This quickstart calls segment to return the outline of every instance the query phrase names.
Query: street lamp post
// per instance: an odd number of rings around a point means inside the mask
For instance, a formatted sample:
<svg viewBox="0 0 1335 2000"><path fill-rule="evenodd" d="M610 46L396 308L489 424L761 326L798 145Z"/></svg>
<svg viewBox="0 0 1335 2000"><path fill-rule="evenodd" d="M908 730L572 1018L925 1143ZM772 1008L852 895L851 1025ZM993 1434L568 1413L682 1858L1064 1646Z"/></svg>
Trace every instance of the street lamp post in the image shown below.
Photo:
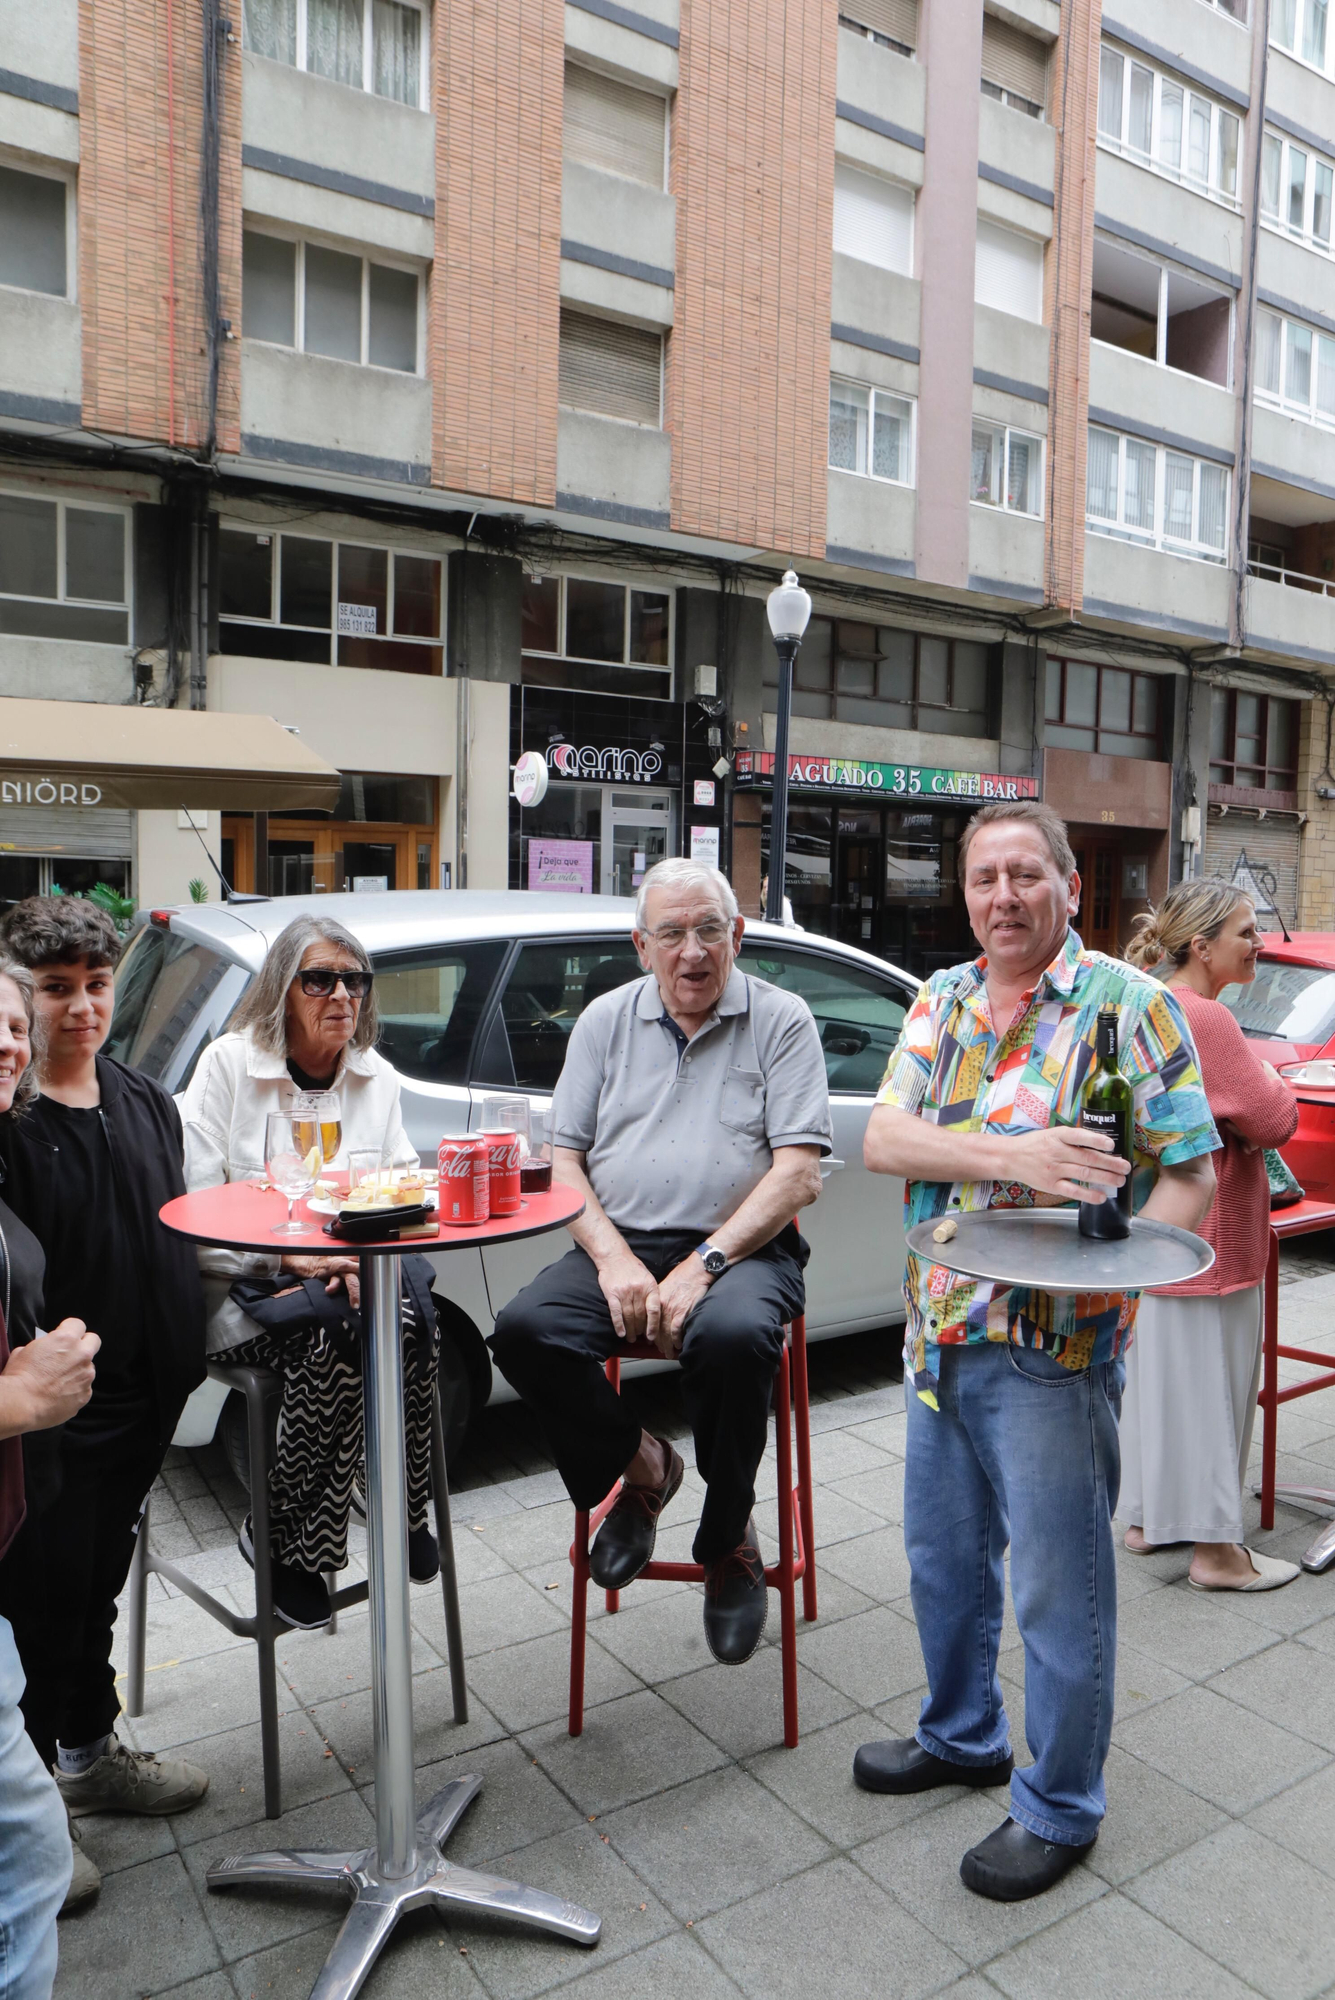
<svg viewBox="0 0 1335 2000"><path fill-rule="evenodd" d="M770 834L770 855L765 915L767 921L783 922L788 806L788 747L795 658L811 614L811 597L800 585L796 573L789 569L767 600L767 614L779 661L779 684Z"/></svg>

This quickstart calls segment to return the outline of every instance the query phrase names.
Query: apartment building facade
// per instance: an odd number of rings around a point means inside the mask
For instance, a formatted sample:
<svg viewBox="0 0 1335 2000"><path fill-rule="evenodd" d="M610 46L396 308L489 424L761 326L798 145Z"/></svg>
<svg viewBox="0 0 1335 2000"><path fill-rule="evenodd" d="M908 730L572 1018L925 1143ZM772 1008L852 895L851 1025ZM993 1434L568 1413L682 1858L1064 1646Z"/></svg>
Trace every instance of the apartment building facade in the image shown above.
<svg viewBox="0 0 1335 2000"><path fill-rule="evenodd" d="M763 599L783 567L797 567L816 605L797 667L786 880L799 920L926 971L969 948L954 852L967 815L987 796L1045 796L1068 816L1082 864L1086 938L1115 950L1139 907L1184 871L1237 873L1287 920L1325 928L1335 849L1327 691L1335 662L1334 39L1315 0L748 0L244 0L55 0L41 12L0 0L0 695L271 713L344 773L334 817L213 817L202 835L237 887L536 886L625 894L661 853L717 855L753 910L768 857L776 676ZM60 802L0 809L0 896L96 874L158 901L203 870L189 814L112 815ZM509 773L524 751L546 759L546 796L521 809Z"/></svg>

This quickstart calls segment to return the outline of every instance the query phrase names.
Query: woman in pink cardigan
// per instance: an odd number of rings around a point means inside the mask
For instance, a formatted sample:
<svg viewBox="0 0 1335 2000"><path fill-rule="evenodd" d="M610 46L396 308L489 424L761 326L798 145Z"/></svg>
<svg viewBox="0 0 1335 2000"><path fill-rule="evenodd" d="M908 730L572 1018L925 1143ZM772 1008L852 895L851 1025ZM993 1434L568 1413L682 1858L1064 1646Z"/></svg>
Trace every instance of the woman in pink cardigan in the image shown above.
<svg viewBox="0 0 1335 2000"><path fill-rule="evenodd" d="M1227 987L1254 979L1258 945L1254 907L1231 883L1209 879L1180 883L1155 911L1141 917L1126 957L1161 976L1180 999L1194 1040L1207 1099L1221 1137L1215 1201L1199 1232L1215 1248L1216 1264L1198 1281L1142 1296L1128 1365L1121 1420L1122 1478L1120 1515L1131 1524L1123 1545L1137 1555L1173 1543L1194 1542L1188 1580L1197 1589L1259 1591L1280 1587L1299 1575L1298 1565L1257 1554L1243 1545L1241 1488L1246 1475L1262 1361L1262 1284L1268 1252L1269 1196L1262 1151L1287 1141L1299 1122L1297 1099L1271 1067L1258 1058L1218 996Z"/></svg>

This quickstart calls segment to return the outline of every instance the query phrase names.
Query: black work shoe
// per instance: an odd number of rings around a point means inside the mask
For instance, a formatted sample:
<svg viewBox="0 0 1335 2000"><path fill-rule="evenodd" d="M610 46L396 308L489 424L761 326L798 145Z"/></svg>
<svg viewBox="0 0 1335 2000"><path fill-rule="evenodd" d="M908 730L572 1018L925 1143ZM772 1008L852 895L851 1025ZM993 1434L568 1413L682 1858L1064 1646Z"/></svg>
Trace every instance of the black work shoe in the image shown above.
<svg viewBox="0 0 1335 2000"><path fill-rule="evenodd" d="M322 1576L273 1557L270 1562L274 1613L280 1622L294 1629L320 1629L328 1623L331 1613L329 1592ZM253 1570L255 1566L252 1532L252 1517L247 1515L238 1538L238 1546L243 1557Z"/></svg>
<svg viewBox="0 0 1335 2000"><path fill-rule="evenodd" d="M1014 1764L1010 1754L1000 1761L974 1766L943 1760L925 1749L913 1738L873 1742L859 1747L852 1766L855 1783L862 1789L879 1793L908 1794L951 1785L982 1789L1008 1783Z"/></svg>
<svg viewBox="0 0 1335 2000"><path fill-rule="evenodd" d="M1008 1902L1020 1901L1039 1895L1055 1885L1071 1868L1094 1848L1094 1839L1076 1846L1048 1842L1010 1818L963 1857L959 1870L962 1881L974 1892L991 1899Z"/></svg>
<svg viewBox="0 0 1335 2000"><path fill-rule="evenodd" d="M717 1562L705 1565L704 1629L707 1643L715 1659L724 1664L740 1664L751 1658L763 1637L768 1611L768 1589L754 1521L749 1520L742 1544Z"/></svg>
<svg viewBox="0 0 1335 2000"><path fill-rule="evenodd" d="M438 1542L428 1527L424 1526L416 1530L410 1530L408 1536L408 1551L409 1573L413 1583L428 1584L436 1580L440 1571Z"/></svg>
<svg viewBox="0 0 1335 2000"><path fill-rule="evenodd" d="M638 1576L653 1555L659 1516L680 1488L684 1473L684 1462L667 1440L659 1439L668 1454L668 1470L662 1484L651 1488L624 1483L618 1497L599 1530L589 1550L589 1574L596 1585L607 1590L620 1590Z"/></svg>

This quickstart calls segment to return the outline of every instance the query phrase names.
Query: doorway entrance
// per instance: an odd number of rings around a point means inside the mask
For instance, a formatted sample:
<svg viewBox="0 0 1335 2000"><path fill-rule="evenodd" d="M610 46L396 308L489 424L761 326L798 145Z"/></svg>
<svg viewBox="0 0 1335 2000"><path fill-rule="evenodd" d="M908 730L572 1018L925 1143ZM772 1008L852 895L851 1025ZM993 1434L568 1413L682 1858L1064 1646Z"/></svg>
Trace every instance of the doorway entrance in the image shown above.
<svg viewBox="0 0 1335 2000"><path fill-rule="evenodd" d="M672 795L667 792L629 792L606 787L610 800L603 813L606 832L602 845L601 866L601 893L610 895L635 896L646 871L672 852Z"/></svg>
<svg viewBox="0 0 1335 2000"><path fill-rule="evenodd" d="M1074 920L1074 926L1087 948L1114 956L1119 956L1121 847L1119 842L1089 839L1074 847L1076 866L1081 878L1081 901Z"/></svg>

